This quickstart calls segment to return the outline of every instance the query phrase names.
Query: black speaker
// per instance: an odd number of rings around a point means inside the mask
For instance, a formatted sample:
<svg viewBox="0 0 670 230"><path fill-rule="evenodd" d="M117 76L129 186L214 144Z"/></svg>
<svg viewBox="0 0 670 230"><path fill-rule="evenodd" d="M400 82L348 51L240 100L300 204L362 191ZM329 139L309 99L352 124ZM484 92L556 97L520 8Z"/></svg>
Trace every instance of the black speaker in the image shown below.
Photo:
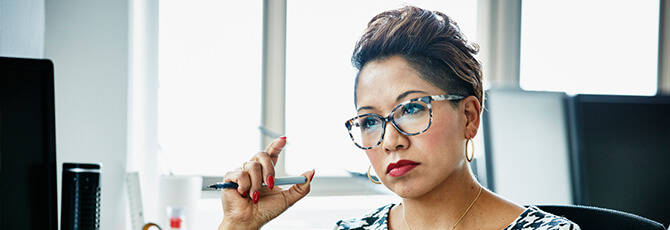
<svg viewBox="0 0 670 230"><path fill-rule="evenodd" d="M67 163L63 163L62 180L61 230L98 230L100 226L99 222L100 212L100 180L101 164Z"/></svg>

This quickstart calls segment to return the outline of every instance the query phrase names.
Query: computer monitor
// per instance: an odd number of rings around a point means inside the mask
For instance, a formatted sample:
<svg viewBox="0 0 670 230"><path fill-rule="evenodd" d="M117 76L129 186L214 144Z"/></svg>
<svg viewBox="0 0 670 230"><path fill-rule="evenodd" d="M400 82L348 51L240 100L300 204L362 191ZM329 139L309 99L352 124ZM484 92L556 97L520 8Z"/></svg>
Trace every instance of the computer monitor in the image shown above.
<svg viewBox="0 0 670 230"><path fill-rule="evenodd" d="M521 204L573 204L570 159L569 135L566 108L567 94L560 92L549 92L497 89L489 89L483 114L483 131L485 143L485 161L487 165L487 184L489 189L506 198ZM533 189L520 189L528 186L542 189L543 193Z"/></svg>
<svg viewBox="0 0 670 230"><path fill-rule="evenodd" d="M40 229L57 230L57 202L55 140L54 107L54 90L53 67L52 62L48 60L25 59L0 57L0 229Z"/></svg>
<svg viewBox="0 0 670 230"><path fill-rule="evenodd" d="M670 223L670 206L670 126L670 97L666 96L647 97L643 96L578 95L570 99L571 133L573 145L573 165L574 197L577 204L590 205L614 209L633 213L666 224Z"/></svg>

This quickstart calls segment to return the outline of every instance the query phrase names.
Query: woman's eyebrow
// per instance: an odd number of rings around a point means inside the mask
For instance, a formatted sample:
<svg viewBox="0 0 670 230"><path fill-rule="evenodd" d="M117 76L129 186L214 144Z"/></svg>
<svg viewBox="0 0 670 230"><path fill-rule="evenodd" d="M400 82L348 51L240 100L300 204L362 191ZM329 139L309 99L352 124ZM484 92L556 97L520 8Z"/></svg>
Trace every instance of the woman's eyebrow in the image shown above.
<svg viewBox="0 0 670 230"><path fill-rule="evenodd" d="M361 107L356 111L360 112L362 110L372 110L375 108L371 106L364 106L362 107Z"/></svg>
<svg viewBox="0 0 670 230"><path fill-rule="evenodd" d="M401 94L397 97L396 102L400 102L402 100L410 94L415 93L423 93L427 94L427 92L418 90L410 90L408 91L407 91Z"/></svg>
<svg viewBox="0 0 670 230"><path fill-rule="evenodd" d="M396 103L400 102L402 100L409 95L413 93L422 93L427 94L427 92L419 90L408 90L408 91L401 93L396 99ZM363 106L357 109L358 113L359 112L362 110L372 110L375 108L372 106Z"/></svg>

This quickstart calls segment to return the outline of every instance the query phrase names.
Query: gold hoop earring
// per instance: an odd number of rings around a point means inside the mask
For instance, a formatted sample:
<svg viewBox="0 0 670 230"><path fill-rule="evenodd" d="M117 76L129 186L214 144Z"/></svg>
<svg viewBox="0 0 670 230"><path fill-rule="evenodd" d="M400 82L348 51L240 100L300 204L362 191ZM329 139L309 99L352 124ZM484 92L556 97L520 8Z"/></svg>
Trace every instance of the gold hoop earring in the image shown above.
<svg viewBox="0 0 670 230"><path fill-rule="evenodd" d="M474 140L473 142L471 138L466 140L466 152L465 150L466 160L471 163L474 158L475 149L474 146ZM468 149L467 145L469 141L472 149L471 154L468 154Z"/></svg>
<svg viewBox="0 0 670 230"><path fill-rule="evenodd" d="M379 181L375 181L372 177L370 173L371 165L370 165L367 171L367 175L370 181L374 183L375 184L383 184Z"/></svg>

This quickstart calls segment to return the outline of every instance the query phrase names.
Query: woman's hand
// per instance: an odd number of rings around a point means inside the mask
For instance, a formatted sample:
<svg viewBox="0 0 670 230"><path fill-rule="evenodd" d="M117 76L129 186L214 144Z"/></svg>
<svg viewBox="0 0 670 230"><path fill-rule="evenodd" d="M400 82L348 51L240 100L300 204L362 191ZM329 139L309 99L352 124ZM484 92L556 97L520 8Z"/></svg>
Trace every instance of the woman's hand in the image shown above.
<svg viewBox="0 0 670 230"><path fill-rule="evenodd" d="M224 217L222 222L219 227L219 230L228 229L258 229L266 223L275 218L299 200L308 194L310 190L310 184L315 172L314 170L303 173L302 175L309 179L306 183L293 185L289 190L283 190L278 187L274 187L274 178L275 174L274 167L277 161L279 155L286 144L286 138L282 137L275 140L262 152L256 154L239 169L226 173L223 182L234 182L238 184L238 189L222 189L222 201ZM268 186L262 186L263 181Z"/></svg>

